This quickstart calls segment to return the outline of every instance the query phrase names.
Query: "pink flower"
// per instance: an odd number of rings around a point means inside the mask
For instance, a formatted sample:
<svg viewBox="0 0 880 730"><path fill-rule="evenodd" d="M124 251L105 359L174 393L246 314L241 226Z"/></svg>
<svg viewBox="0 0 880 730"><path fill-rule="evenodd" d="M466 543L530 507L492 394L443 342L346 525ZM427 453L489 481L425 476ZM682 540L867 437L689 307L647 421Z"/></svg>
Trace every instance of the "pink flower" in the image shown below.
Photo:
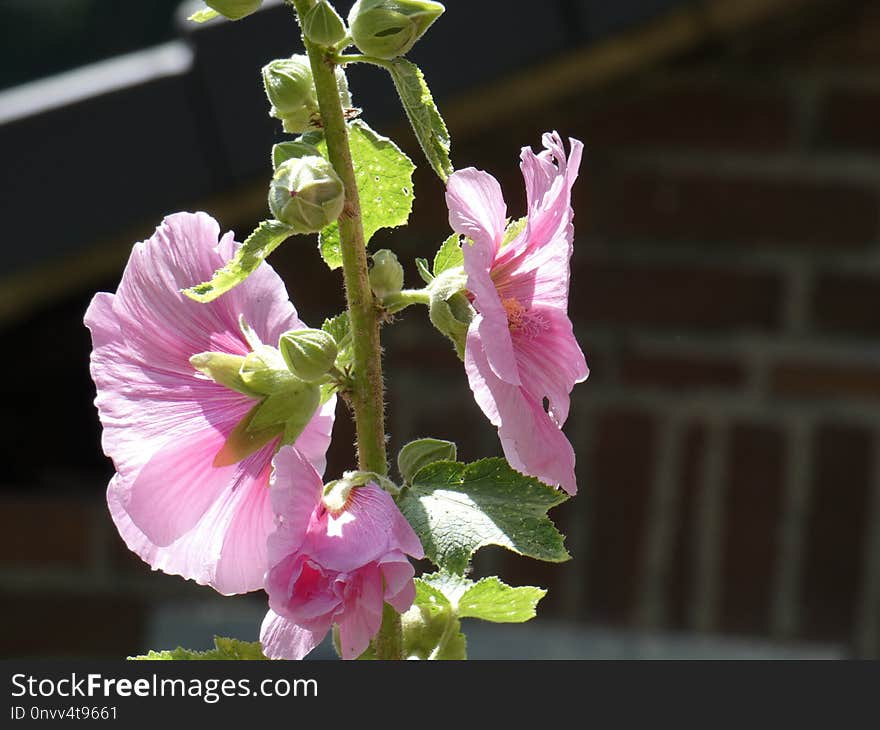
<svg viewBox="0 0 880 730"><path fill-rule="evenodd" d="M585 380L589 372L583 354L574 337L567 311L569 283L569 262L574 244L570 194L580 163L583 143L570 139L571 155L567 161L561 138L555 133L543 135L544 150L536 156L529 147L521 151L521 168L525 181L528 209L526 226L514 240L503 246L507 210L498 182L489 174L470 167L456 172L449 178L446 197L452 229L472 239L463 248L467 285L476 313L468 329L465 350L465 367L476 402L497 429L505 455L514 468L575 494L574 451L561 430L569 412L569 394L575 383Z"/></svg>
<svg viewBox="0 0 880 730"><path fill-rule="evenodd" d="M237 249L231 232L218 241L219 225L205 213L179 213L166 218L150 239L135 245L116 294L96 293L84 318L92 336L91 374L97 387L96 403L103 427L102 446L117 470L106 491L110 513L126 545L155 569L195 580L228 595L262 588L266 562L266 540L274 522L267 489L271 462L279 440L275 439L239 462L217 458L230 433L259 401L226 387L195 370L189 360L192 355L210 351L245 356L251 349L238 323L241 316L264 343L274 345L283 331L302 326L277 274L265 263L241 285L209 304L194 303L179 291L208 279ZM321 407L296 442L296 448L321 471L332 428L335 399Z"/></svg>
<svg viewBox="0 0 880 730"><path fill-rule="evenodd" d="M321 642L333 624L338 624L342 658L353 659L363 653L380 627L384 602L403 613L414 601L413 567L406 557L424 558L422 545L388 493L372 483L352 489L338 510L324 502L322 480L313 467L294 449L282 448L277 455L270 493L277 518L277 530L269 536L269 569L265 579L270 608L261 627L261 640L264 653L271 658L300 659Z"/></svg>

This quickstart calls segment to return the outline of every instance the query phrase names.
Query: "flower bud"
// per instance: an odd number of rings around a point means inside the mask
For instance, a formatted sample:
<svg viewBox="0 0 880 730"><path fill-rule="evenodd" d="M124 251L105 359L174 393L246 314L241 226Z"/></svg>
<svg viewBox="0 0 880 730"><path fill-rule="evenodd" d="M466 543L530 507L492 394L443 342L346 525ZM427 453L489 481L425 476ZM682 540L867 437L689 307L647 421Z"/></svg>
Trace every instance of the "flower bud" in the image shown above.
<svg viewBox="0 0 880 730"><path fill-rule="evenodd" d="M263 0L205 0L205 4L225 17L231 20L237 20L253 13L261 6Z"/></svg>
<svg viewBox="0 0 880 730"><path fill-rule="evenodd" d="M276 169L270 188L268 199L270 209L276 218L301 233L317 232L338 219L342 212L344 204L344 185L330 163L324 157L308 155L303 157L288 159Z"/></svg>
<svg viewBox="0 0 880 730"><path fill-rule="evenodd" d="M351 35L357 47L367 55L389 60L408 52L429 27L446 10L442 4L428 0L358 0L351 9L348 17Z"/></svg>
<svg viewBox="0 0 880 730"><path fill-rule="evenodd" d="M244 357L218 352L201 352L190 357L189 361L193 368L209 377L215 382L228 388L244 394L254 396L259 395L244 380L241 376L240 371L245 359Z"/></svg>
<svg viewBox="0 0 880 730"><path fill-rule="evenodd" d="M301 329L287 332L281 335L279 342L279 349L290 371L304 381L313 382L321 380L334 365L338 352L337 345L333 337L322 330L314 329Z"/></svg>
<svg viewBox="0 0 880 730"><path fill-rule="evenodd" d="M370 285L375 296L381 300L390 295L400 292L403 286L404 278L404 270L393 251L382 249L372 255L373 264L369 274Z"/></svg>
<svg viewBox="0 0 880 730"><path fill-rule="evenodd" d="M310 42L320 46L333 46L344 38L346 34L346 28L341 18L332 6L325 0L321 0L307 13L303 21L303 30L306 37Z"/></svg>
<svg viewBox="0 0 880 730"><path fill-rule="evenodd" d="M300 133L319 128L316 122L319 116L319 107L310 64L307 55L295 54L289 58L273 60L262 69L264 87L271 106L269 115L282 120L284 131L291 133ZM335 74L340 101L344 108L349 108L352 104L345 73L338 65L335 69Z"/></svg>
<svg viewBox="0 0 880 730"><path fill-rule="evenodd" d="M305 55L295 55L289 58L273 60L262 68L262 73L265 91L271 104L270 115L282 120L285 131L293 133L303 132L311 126L313 118L318 114L318 103L311 69L308 59Z"/></svg>
<svg viewBox="0 0 880 730"><path fill-rule="evenodd" d="M411 483L414 476L423 467L438 461L455 461L457 457L457 448L455 443L443 440L430 438L423 438L408 443L402 447L398 455L397 460L399 473L406 483Z"/></svg>

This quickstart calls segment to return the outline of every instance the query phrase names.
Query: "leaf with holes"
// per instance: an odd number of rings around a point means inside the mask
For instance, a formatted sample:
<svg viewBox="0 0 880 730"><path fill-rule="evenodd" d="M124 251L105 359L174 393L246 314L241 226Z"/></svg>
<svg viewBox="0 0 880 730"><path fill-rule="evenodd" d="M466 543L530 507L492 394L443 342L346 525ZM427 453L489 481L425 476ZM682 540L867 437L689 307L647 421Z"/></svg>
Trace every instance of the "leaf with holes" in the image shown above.
<svg viewBox="0 0 880 730"><path fill-rule="evenodd" d="M403 152L389 139L377 133L361 120L355 120L349 124L349 140L354 171L358 189L365 244L369 244L370 239L380 228L394 228L405 224L411 211L414 198L411 176L416 167ZM321 230L319 241L321 255L331 269L339 268L342 264L338 221ZM327 155L326 141L321 141L316 145L323 155Z"/></svg>
<svg viewBox="0 0 880 730"><path fill-rule="evenodd" d="M237 250L233 258L221 268L217 270L209 281L194 286L182 291L185 295L194 300L203 303L210 302L242 282L252 273L275 248L295 233L294 229L276 220L262 222Z"/></svg>
<svg viewBox="0 0 880 730"><path fill-rule="evenodd" d="M412 485L404 490L399 501L399 506L420 539L428 558L438 566L462 575L475 551L486 545L498 545L529 557L552 562L560 562L570 558L563 544L564 539L548 517L547 511L568 499L565 493L515 471L501 458L490 458L467 464L455 462L435 462L419 470L413 478Z"/></svg>

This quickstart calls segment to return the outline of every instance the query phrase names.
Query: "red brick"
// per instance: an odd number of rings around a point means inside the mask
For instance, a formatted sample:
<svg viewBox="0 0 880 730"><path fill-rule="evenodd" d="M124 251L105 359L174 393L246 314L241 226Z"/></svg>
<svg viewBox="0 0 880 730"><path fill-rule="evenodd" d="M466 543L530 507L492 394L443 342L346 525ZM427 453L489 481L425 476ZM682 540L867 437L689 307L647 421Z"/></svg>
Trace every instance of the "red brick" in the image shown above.
<svg viewBox="0 0 880 730"><path fill-rule="evenodd" d="M147 620L146 606L139 600L113 595L94 595L70 593L19 593L1 592L0 597L4 613L3 619L9 629L4 631L0 640L0 653L4 658L27 657L49 658L54 657L106 658L123 659L144 649Z"/></svg>
<svg viewBox="0 0 880 730"><path fill-rule="evenodd" d="M579 124L584 130L584 138L592 150L621 147L631 149L640 147L733 150L767 152L786 147L793 139L793 118L790 101L781 94L731 88L730 79L721 78L696 84L670 84L602 101L585 111Z"/></svg>
<svg viewBox="0 0 880 730"><path fill-rule="evenodd" d="M863 247L875 241L878 229L878 196L874 190L857 184L754 177L728 177L643 170L613 171L604 175L597 169L590 184L595 197L591 205L591 231L606 237L652 241L776 248L805 247L833 250Z"/></svg>
<svg viewBox="0 0 880 730"><path fill-rule="evenodd" d="M824 67L867 67L880 65L880 8L876 3L868 2L854 3L842 3L831 13L832 7L825 7L827 20L820 34L801 48L790 49L787 60L796 62L801 70L806 65Z"/></svg>
<svg viewBox="0 0 880 730"><path fill-rule="evenodd" d="M702 424L693 424L686 429L680 471L680 493L678 505L678 522L669 574L668 594L669 598L668 622L671 627L677 629L688 629L691 625L690 608L694 601L692 577L694 573L696 549L694 542L699 496L703 486L704 463L706 456L706 427Z"/></svg>
<svg viewBox="0 0 880 730"><path fill-rule="evenodd" d="M592 324L633 325L683 329L743 329L774 330L780 325L782 289L780 278L771 273L738 271L706 266L649 266L644 264L582 260L575 274L572 295L571 311L574 319Z"/></svg>
<svg viewBox="0 0 880 730"><path fill-rule="evenodd" d="M809 637L837 640L851 638L863 565L864 536L867 525L868 499L874 457L872 436L869 430L854 426L826 425L816 431L812 444L813 468L812 500L807 528L807 540L804 558L802 600L805 630Z"/></svg>
<svg viewBox="0 0 880 730"><path fill-rule="evenodd" d="M782 514L785 474L785 438L778 429L767 426L742 424L734 427L730 435L726 491L724 538L720 627L725 631L755 634L768 633L778 546L778 528Z"/></svg>
<svg viewBox="0 0 880 730"><path fill-rule="evenodd" d="M689 355L676 355L627 351L618 356L620 382L628 386L651 387L680 390L685 389L714 388L736 388L743 384L745 377L745 369L741 363L727 359Z"/></svg>
<svg viewBox="0 0 880 730"><path fill-rule="evenodd" d="M771 372L771 387L773 392L779 395L791 397L819 397L826 398L845 397L858 399L867 398L880 398L880 365L876 366L847 364L836 364L803 361L799 362L785 362L774 366Z"/></svg>
<svg viewBox="0 0 880 730"><path fill-rule="evenodd" d="M875 336L880 333L880 277L871 275L851 274L827 274L818 278L815 283L812 305L812 316L815 328L823 333Z"/></svg>
<svg viewBox="0 0 880 730"><path fill-rule="evenodd" d="M880 93L839 90L829 94L822 105L817 124L816 144L823 148L852 152L862 150L876 154L880 151Z"/></svg>
<svg viewBox="0 0 880 730"><path fill-rule="evenodd" d="M26 565L61 564L72 567L85 567L89 560L90 535L94 511L92 502L74 498L52 497L31 498L27 497L5 497L0 508L0 561L7 566Z"/></svg>
<svg viewBox="0 0 880 730"><path fill-rule="evenodd" d="M597 423L594 449L589 457L592 461L593 483L584 485L577 499L589 499L592 516L586 559L590 620L618 624L631 622L636 605L636 588L641 569L641 561L655 461L656 426L652 417L644 412L633 410L613 410L602 414Z"/></svg>

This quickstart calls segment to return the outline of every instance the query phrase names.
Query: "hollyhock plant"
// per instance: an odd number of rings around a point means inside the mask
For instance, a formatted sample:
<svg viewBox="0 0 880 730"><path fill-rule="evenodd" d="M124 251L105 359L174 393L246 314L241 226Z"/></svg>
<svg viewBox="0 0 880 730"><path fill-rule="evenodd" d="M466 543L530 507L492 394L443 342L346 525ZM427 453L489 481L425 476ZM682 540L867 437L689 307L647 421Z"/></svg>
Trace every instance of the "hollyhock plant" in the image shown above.
<svg viewBox="0 0 880 730"><path fill-rule="evenodd" d="M259 403L259 394L235 391L195 369L202 352L244 358L261 342L276 343L283 332L303 327L279 277L266 265L233 293L209 305L194 303L180 291L209 277L234 254L238 246L229 232L218 241L219 225L205 213L180 213L166 217L151 238L134 246L116 293L96 293L84 320L92 335L91 373L97 388L96 402L103 427L102 446L117 470L106 491L110 512L126 545L154 568L212 586L225 595L261 589L266 561L266 538L274 523L267 489L272 456L282 440L280 435L255 443L251 453L229 453L230 437ZM318 470L323 470L332 427L335 398L331 398L313 417L296 440L296 447Z"/></svg>
<svg viewBox="0 0 880 730"><path fill-rule="evenodd" d="M217 637L214 650L149 652L147 659L303 659L331 632L342 659L464 659L468 652L461 619L516 623L532 619L546 591L537 586L508 586L496 576L474 577L473 557L482 547L497 546L525 557L559 564L571 557L548 512L576 492L574 451L561 430L568 416L570 391L589 374L567 313L573 233L570 200L582 153L582 143L571 139L568 157L558 134L545 134L543 151L522 150L528 216L510 224L499 184L484 171L453 168L449 133L420 68L403 55L445 16L442 4L423 0L380 0L357 3L345 22L330 0L288 0L301 29L304 53L270 61L264 70L270 113L293 138L278 140L267 157L265 216L239 246L206 213L169 215L151 238L135 246L116 294L96 294L85 316L94 341L91 363L105 450L117 469L106 492L112 518L127 545L154 568L186 577L226 594L265 589L269 605L257 643ZM428 321L456 345L476 401L497 429L506 455L463 463L451 434L388 434L381 334L410 305L427 305ZM374 246L374 234L406 225L413 207L415 163L391 140L369 126L364 109L351 106L345 69L365 62L387 71L427 162L443 183L453 230L433 258L414 260L425 287L405 290L406 270L393 249ZM304 328L267 258L290 239L289 260L317 282L307 258L319 255L344 287L345 310L329 314L319 329ZM326 485L322 483L336 394L345 402L356 433L351 470ZM398 424L455 424L446 418L443 387L424 372L420 384L395 401L417 413L390 420ZM217 2L192 13L197 23L222 15L246 23L259 2ZM416 559L435 566L416 576ZM388 444L399 443L395 472Z"/></svg>
<svg viewBox="0 0 880 730"><path fill-rule="evenodd" d="M537 155L528 147L521 151L521 168L525 182L528 212L523 230L505 246L506 207L498 181L488 173L471 168L459 170L449 178L446 196L451 227L471 240L462 247L468 288L476 313L468 328L465 350L465 369L476 401L498 431L505 455L514 468L575 494L574 451L561 430L569 412L569 395L574 385L589 376L585 358L575 338L567 312L569 284L569 261L574 243L570 194L581 160L582 142L570 140L571 152L568 160L560 137L555 132L543 135L544 150Z"/></svg>
<svg viewBox="0 0 880 730"><path fill-rule="evenodd" d="M334 623L338 626L340 650L344 660L361 656L380 627L385 601L401 613L410 607L415 597L414 570L407 556L419 559L425 556L418 538L395 504L393 498L373 482L357 487L343 479L325 490L319 473L297 450L285 447L277 453L270 492L278 523L268 542L269 569L265 579L270 608L260 632L263 651L270 658L300 659L321 642Z"/></svg>

